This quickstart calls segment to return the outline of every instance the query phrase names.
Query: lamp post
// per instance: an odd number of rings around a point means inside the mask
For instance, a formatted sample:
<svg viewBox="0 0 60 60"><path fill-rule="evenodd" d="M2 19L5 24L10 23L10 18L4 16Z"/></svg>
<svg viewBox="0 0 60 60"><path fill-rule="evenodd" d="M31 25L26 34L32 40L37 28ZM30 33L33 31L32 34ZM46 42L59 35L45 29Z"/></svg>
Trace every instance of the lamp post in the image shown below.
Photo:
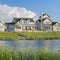
<svg viewBox="0 0 60 60"><path fill-rule="evenodd" d="M42 14L41 16L41 32L42 30Z"/></svg>

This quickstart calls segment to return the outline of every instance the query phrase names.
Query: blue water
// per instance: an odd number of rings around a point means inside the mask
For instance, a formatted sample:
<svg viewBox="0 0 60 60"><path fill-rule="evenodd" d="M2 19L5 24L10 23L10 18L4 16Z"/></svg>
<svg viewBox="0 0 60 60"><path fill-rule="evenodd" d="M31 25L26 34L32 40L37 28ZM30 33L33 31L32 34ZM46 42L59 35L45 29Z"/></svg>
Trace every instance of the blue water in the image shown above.
<svg viewBox="0 0 60 60"><path fill-rule="evenodd" d="M0 41L0 46L8 47L13 48L31 48L29 47L38 48L45 48L49 49L52 48L50 49L60 50L60 40L36 40L38 41L32 40L22 40L20 41Z"/></svg>

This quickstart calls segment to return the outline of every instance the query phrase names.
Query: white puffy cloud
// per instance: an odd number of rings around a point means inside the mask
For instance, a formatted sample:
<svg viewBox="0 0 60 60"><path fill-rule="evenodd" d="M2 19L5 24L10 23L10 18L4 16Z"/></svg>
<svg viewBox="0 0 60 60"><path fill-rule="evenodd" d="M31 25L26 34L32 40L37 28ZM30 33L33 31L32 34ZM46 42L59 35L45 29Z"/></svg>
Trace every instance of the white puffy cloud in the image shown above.
<svg viewBox="0 0 60 60"><path fill-rule="evenodd" d="M33 18L36 14L35 13L31 11L26 9L27 8L15 7L17 6L11 7L7 5L0 5L0 21L5 22L11 22L14 17L16 17L20 18L20 17Z"/></svg>

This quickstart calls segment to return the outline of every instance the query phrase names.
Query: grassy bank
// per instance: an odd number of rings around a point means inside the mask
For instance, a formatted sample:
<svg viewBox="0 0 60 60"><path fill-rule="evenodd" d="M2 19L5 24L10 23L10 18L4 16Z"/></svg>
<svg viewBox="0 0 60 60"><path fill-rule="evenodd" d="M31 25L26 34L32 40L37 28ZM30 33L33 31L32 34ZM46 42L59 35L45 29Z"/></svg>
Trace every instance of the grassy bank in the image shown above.
<svg viewBox="0 0 60 60"><path fill-rule="evenodd" d="M60 38L60 32L0 32L0 40L4 39L2 40L6 39L4 40L21 40L22 38L23 37L24 37L28 40L57 40L55 39L59 40Z"/></svg>
<svg viewBox="0 0 60 60"><path fill-rule="evenodd" d="M19 39L23 37L21 36L19 36L18 33L12 32L0 32L0 40L19 40Z"/></svg>
<svg viewBox="0 0 60 60"><path fill-rule="evenodd" d="M37 49L37 52L36 50L31 48L27 49L21 49L23 50L18 49L14 50L16 49L13 50L8 48L1 48L0 46L0 60L60 60L60 53L58 53L46 50L47 49Z"/></svg>

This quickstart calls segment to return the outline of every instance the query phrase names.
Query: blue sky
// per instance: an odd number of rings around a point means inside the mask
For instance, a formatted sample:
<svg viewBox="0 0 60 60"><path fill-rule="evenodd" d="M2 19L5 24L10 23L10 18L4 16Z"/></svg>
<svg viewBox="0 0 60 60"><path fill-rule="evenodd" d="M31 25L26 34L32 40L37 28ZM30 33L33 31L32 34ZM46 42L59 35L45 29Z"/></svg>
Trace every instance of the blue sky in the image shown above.
<svg viewBox="0 0 60 60"><path fill-rule="evenodd" d="M0 4L5 4L12 7L15 6L19 7L23 7L34 12L35 14L36 12L36 16L39 17L39 14L40 16L42 12L45 13L49 14L51 16L52 20L52 21L56 21L60 22L60 1L58 0L0 0Z"/></svg>

